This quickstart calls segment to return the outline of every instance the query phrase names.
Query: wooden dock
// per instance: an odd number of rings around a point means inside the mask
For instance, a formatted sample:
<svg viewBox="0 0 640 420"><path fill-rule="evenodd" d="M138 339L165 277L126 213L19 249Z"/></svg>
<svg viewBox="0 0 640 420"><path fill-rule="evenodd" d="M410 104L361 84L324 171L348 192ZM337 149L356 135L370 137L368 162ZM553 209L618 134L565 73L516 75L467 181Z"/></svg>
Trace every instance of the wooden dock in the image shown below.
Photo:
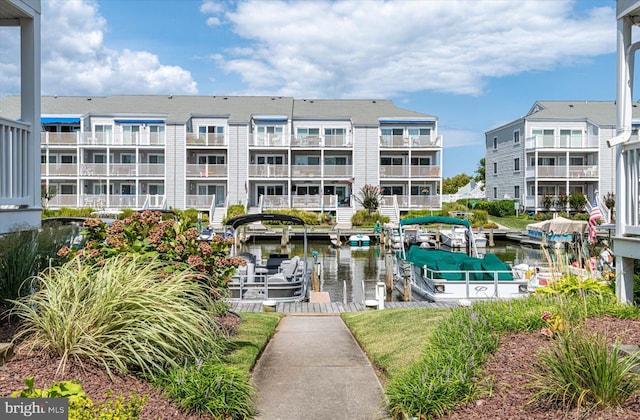
<svg viewBox="0 0 640 420"><path fill-rule="evenodd" d="M275 312L289 314L295 313L308 314L354 312L369 310L364 304L358 303L341 303L336 302L330 303L321 303L300 302L296 303L276 303ZM458 301L438 302L397 302L385 302L385 309L398 308L414 308L418 307L429 308L451 308L460 306ZM264 312L263 302L229 302L230 310L234 312Z"/></svg>

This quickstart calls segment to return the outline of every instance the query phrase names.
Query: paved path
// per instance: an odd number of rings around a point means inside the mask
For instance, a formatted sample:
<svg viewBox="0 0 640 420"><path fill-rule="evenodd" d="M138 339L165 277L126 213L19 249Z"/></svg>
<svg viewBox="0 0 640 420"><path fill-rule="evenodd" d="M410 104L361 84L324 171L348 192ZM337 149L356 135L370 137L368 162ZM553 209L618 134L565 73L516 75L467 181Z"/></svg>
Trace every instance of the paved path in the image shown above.
<svg viewBox="0 0 640 420"><path fill-rule="evenodd" d="M356 420L389 419L384 407L382 388L371 364L340 317L336 315L289 315L282 318L273 337L256 365L253 376L258 391L257 404L257 419L268 420L335 420Z"/></svg>

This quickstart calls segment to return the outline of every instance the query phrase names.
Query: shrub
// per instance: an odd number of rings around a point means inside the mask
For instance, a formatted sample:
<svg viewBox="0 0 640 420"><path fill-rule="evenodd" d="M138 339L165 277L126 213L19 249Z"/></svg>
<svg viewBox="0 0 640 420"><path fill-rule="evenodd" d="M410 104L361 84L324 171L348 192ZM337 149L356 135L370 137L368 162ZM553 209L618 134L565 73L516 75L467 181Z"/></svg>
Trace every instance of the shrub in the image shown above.
<svg viewBox="0 0 640 420"><path fill-rule="evenodd" d="M390 219L388 216L381 215L377 212L369 214L367 210L359 210L351 217L351 222L353 226L371 226L375 225L376 221L379 221L381 224L388 223Z"/></svg>
<svg viewBox="0 0 640 420"><path fill-rule="evenodd" d="M240 204L236 204L234 205L230 205L227 210L227 214L223 221L226 224L227 221L235 217L241 216L246 214L244 206Z"/></svg>
<svg viewBox="0 0 640 420"><path fill-rule="evenodd" d="M572 210L576 212L584 210L587 201L583 193L571 193L568 200L570 206Z"/></svg>
<svg viewBox="0 0 640 420"><path fill-rule="evenodd" d="M303 210L295 209L282 209L280 210L274 210L269 212L280 214L284 214L297 217L303 220L306 225L320 225L319 216L317 213Z"/></svg>
<svg viewBox="0 0 640 420"><path fill-rule="evenodd" d="M378 210L382 196L382 191L379 187L367 184L366 183L355 197L355 201L359 204L371 215Z"/></svg>
<svg viewBox="0 0 640 420"><path fill-rule="evenodd" d="M489 215L500 217L515 216L514 200L497 200L495 201L477 201L474 210L483 210L487 211Z"/></svg>
<svg viewBox="0 0 640 420"><path fill-rule="evenodd" d="M130 395L127 401L124 396L118 395L114 400L112 391L107 392L107 398L103 403L95 404L88 398L78 380L70 381L53 382L49 388L43 389L34 388L34 377L25 379L25 384L27 388L13 393L11 397L28 398L69 398L69 404L68 418L78 420L105 419L138 419L141 411L147 401L147 397L138 397L135 392Z"/></svg>
<svg viewBox="0 0 640 420"><path fill-rule="evenodd" d="M10 301L25 296L31 292L33 285L27 280L49 265L55 266L61 264L61 258L56 256L56 251L66 244L74 229L69 226L56 225L43 226L40 231L34 230L12 232L0 238L0 306L11 307Z"/></svg>
<svg viewBox="0 0 640 420"><path fill-rule="evenodd" d="M174 368L160 376L156 382L182 409L188 412L194 411L203 414L207 414L220 419L238 419L251 418L254 414L252 406L252 400L255 395L255 390L250 384L249 374L241 369L209 359L183 368Z"/></svg>
<svg viewBox="0 0 640 420"><path fill-rule="evenodd" d="M124 255L109 259L104 266L88 265L86 260L78 259L43 272L36 278L40 287L36 293L16 301L13 311L24 321L17 337L26 337L25 342L60 358L59 370L64 370L67 359L72 358L80 362L87 361L104 366L110 374L114 370L123 374L130 370L139 371L152 375L166 366L175 366L188 358L195 358L215 351L219 333L213 317L223 309L220 302L214 300L203 282L197 281L198 273L186 271L169 274L164 270L162 261L144 259L140 256Z"/></svg>
<svg viewBox="0 0 640 420"><path fill-rule="evenodd" d="M217 234L211 242L198 241L199 231L171 218L163 221L160 213L147 210L141 213L135 213L129 218L114 221L111 226L99 219L89 219L84 222L85 247L81 249L62 248L58 254L66 258L79 257L88 260L89 264L104 264L108 258L125 253L139 254L150 260L159 259L168 263L164 268L171 271L196 269L201 272L209 274L206 278L211 281L212 291L217 297L222 297L226 290L227 282L239 263L239 259L227 257L232 238L224 239Z"/></svg>
<svg viewBox="0 0 640 420"><path fill-rule="evenodd" d="M553 344L533 360L537 373L531 376L534 381L529 385L537 391L530 401L542 401L554 408L572 409L578 407L599 408L620 406L632 395L640 389L640 378L631 371L638 364L633 357L625 357L616 345L611 350L605 337L594 334L586 334L577 330L558 334Z"/></svg>

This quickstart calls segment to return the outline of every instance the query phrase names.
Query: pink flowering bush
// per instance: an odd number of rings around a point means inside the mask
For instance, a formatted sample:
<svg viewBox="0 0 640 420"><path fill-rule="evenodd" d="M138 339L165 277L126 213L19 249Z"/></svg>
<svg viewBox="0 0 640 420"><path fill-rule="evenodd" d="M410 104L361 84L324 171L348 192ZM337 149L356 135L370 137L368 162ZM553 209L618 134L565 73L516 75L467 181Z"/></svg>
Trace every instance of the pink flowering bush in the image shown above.
<svg viewBox="0 0 640 420"><path fill-rule="evenodd" d="M218 298L222 298L226 290L226 286L237 266L243 263L242 259L237 257L229 258L228 254L232 239L224 239L217 234L210 242L198 241L199 231L172 219L162 221L161 213L147 210L132 215L122 220L115 220L110 226L99 218L85 220L83 234L85 238L84 247L80 249L63 248L58 251L58 256L69 259L74 258L88 259L90 263L104 265L109 258L125 253L140 254L150 259L170 262L169 269L178 271L193 270L206 274L211 284L211 292Z"/></svg>

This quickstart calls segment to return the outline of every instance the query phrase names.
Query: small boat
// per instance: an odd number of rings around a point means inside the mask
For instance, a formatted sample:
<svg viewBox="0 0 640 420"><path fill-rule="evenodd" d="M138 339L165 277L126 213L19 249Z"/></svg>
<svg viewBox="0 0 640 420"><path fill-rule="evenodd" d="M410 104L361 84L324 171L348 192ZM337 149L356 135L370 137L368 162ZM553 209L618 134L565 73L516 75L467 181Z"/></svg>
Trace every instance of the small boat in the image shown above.
<svg viewBox="0 0 640 420"><path fill-rule="evenodd" d="M231 256L241 257L245 260L245 264L238 267L229 284L230 301L254 301L299 302L308 299L312 262L308 257L307 230L304 220L300 218L284 214L259 213L235 217L225 223L232 228L234 233L234 244L231 250ZM242 226L261 221L277 221L303 226L303 256L290 256L289 254L277 252L270 253L268 259L262 260L255 255L247 252L239 253L240 242L238 236Z"/></svg>
<svg viewBox="0 0 640 420"><path fill-rule="evenodd" d="M483 232L474 232L473 234L475 242L477 248L486 248L487 246L488 240L485 233Z"/></svg>
<svg viewBox="0 0 640 420"><path fill-rule="evenodd" d="M398 250L403 248L403 238L401 237L399 224L391 223L385 223L383 226L383 230L385 238L385 246L389 247L389 248Z"/></svg>
<svg viewBox="0 0 640 420"><path fill-rule="evenodd" d="M566 243L571 243L575 241L576 235L581 237L588 229L588 223L585 221L576 221L560 217L555 218L527 225L527 237L524 242L541 246L545 246L553 248L559 248Z"/></svg>
<svg viewBox="0 0 640 420"><path fill-rule="evenodd" d="M396 287L403 295L405 287L410 287L412 295L418 299L432 301L490 299L495 298L507 299L526 295L529 291L529 283L523 270L513 268L499 259L495 254L486 254L481 258L478 252L470 222L462 219L436 216L429 216L402 220L399 224L447 224L465 232L467 253L444 249L434 249L413 245L406 252L402 251L396 253Z"/></svg>
<svg viewBox="0 0 640 420"><path fill-rule="evenodd" d="M359 234L355 235L351 235L349 238L349 243L352 250L365 250L369 249L370 243L370 238L368 235Z"/></svg>
<svg viewBox="0 0 640 420"><path fill-rule="evenodd" d="M440 229L439 231L442 244L448 247L453 248L462 248L466 247L467 242L466 233L466 229L462 226L453 226L448 229Z"/></svg>
<svg viewBox="0 0 640 420"><path fill-rule="evenodd" d="M336 248L338 248L342 246L342 244L339 233L335 233L331 232L330 234L329 232L329 238L332 246Z"/></svg>

